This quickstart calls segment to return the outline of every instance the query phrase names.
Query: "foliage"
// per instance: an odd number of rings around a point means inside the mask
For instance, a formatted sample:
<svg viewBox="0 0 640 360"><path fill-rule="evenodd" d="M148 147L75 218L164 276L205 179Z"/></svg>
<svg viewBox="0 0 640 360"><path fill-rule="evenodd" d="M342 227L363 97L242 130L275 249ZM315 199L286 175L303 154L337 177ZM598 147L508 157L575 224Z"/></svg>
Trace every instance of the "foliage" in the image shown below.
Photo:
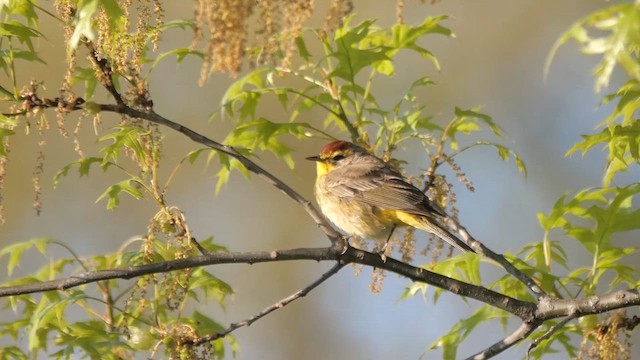
<svg viewBox="0 0 640 360"><path fill-rule="evenodd" d="M595 148L603 148L608 154L601 187L584 189L572 195L566 194L560 197L548 214L540 213L538 218L545 235L541 242L528 245L519 253L523 262L511 257L527 274L533 276L547 292L561 298L577 298L581 296L592 296L602 292L620 288L637 288L639 283L637 279L638 271L630 256L636 253L638 246L624 246L622 240L631 233L640 229L640 211L637 206L637 195L640 190L640 182L616 180L622 172L638 172L640 138L638 112L640 105L640 60L637 53L640 48L640 7L636 2L610 6L595 12L580 20L560 37L549 55L545 72L549 72L552 60L559 47L571 40L575 40L586 55L601 55L601 60L593 71L596 91L604 90L609 84L615 67L622 67L628 79L619 89L604 97L603 104L615 103L611 114L597 126L602 129L594 134L582 135L582 140L571 147L567 154L586 153ZM565 325L561 331L557 331L528 354L533 358L541 358L546 354L558 352L552 345L560 344L569 357L608 358L620 358L628 355L629 345L625 335L618 329L609 336L595 335L601 329L611 329L610 322L620 314L606 314L598 317L591 315L587 325L581 321L580 325ZM468 325L491 320L492 316L479 310L473 316L463 320L441 339L465 339ZM574 259L566 249L576 243L592 258L590 263L572 267L571 271L561 277L550 272L555 265L569 271L568 263L576 264ZM504 277L492 285L494 289L518 298L529 296L522 284L510 277ZM548 332L554 324L549 322L532 336L539 337ZM577 347L570 334L578 334L584 337L582 345ZM449 342L450 352L454 353L461 341Z"/></svg>
<svg viewBox="0 0 640 360"><path fill-rule="evenodd" d="M435 69L441 67L435 55L421 44L424 37L453 35L443 24L447 16L429 17L416 26L403 23L381 28L374 20L357 21L350 15L332 32L309 28L294 36L293 58L289 47L273 52L273 43L291 44L288 38L277 38L260 48L249 49L248 54L268 53L283 60L277 65L261 65L235 81L227 90L211 120L232 119L232 127L223 142L250 159L268 152L293 170L292 143L314 137L330 138L349 137L401 169L404 162L396 157L398 149L414 143L424 148L427 170L412 179L444 206L454 207L450 183L435 173L443 165L447 165L470 190L474 189L454 159L467 151L486 145L495 149L502 160L513 159L518 169L527 174L523 160L500 142L505 134L496 122L480 108L454 108L448 122L429 114L418 93L434 84L427 74L418 74L409 87L386 108L379 96L379 77L394 77L398 56L418 56ZM11 104L11 112L0 116L0 171L9 154L12 136L35 125L39 133L50 126L42 109L55 108L60 119L79 109L99 121L98 85L103 84L115 102L129 103L140 109L152 108L147 80L159 63L175 56L177 63L189 56L211 63L206 52L187 46L157 52L160 35L170 31L193 31L196 38L201 31L195 22L180 19L164 22L162 11L151 11L148 4L136 9L141 15L137 24L127 17L132 3L104 0L56 2L56 15L30 0L0 1L0 68L7 77L0 79L0 97ZM597 91L607 87L614 68L620 65L629 80L603 102L615 104L611 115L600 124L600 132L585 136L568 151L568 155L602 146L608 151L602 186L563 195L548 214L538 214L545 238L524 247L517 255L507 254L508 259L549 293L564 298L587 296L621 287L638 288L637 269L627 261L637 248L618 243L625 234L640 229L640 212L633 203L640 190L639 182L621 180L620 172L633 171L640 158L639 126L637 115L640 93L640 64L638 60L640 12L637 4L622 4L603 9L578 22L559 39L551 54L569 40L577 40L585 53L603 56L594 73ZM230 284L201 268L140 277L129 288L124 281L112 280L62 291L5 298L3 305L15 312L16 318L0 326L0 339L16 340L26 328L27 347L11 346L0 351L0 358L56 357L129 358L143 351L151 357L194 358L222 357L239 349L232 335L196 346L197 339L223 331L225 327L206 314L190 309L195 302L214 302L223 309L233 292ZM151 203L157 208L144 237L127 242L115 253L81 258L61 241L40 237L1 248L10 277L33 247L44 254L53 246L63 247L69 256L46 264L31 275L7 282L5 286L38 283L87 271L153 263L227 250L210 239L196 243L183 212L166 199L169 186L183 163L193 163L203 154L218 161L216 192L221 190L234 169L249 175L246 165L231 155L209 149L191 149L165 180L159 176L163 138L159 125L128 117L98 133L99 152L86 157L76 136L78 158L62 168L53 179L56 185L74 169L81 176L93 176L92 167L118 173L122 178L106 188L96 201L105 200L107 209L116 210L124 194ZM48 38L39 31L39 16L52 16L65 27L69 72L59 99L42 101L39 82L26 84L17 64L46 62L39 56L37 45ZM510 319L504 311L484 305L453 327L428 348L442 350L444 358L454 359L462 342L486 322L497 320L506 329ZM558 345L571 357L585 355L585 345L578 347L571 337L577 333L607 351L593 334L595 326L609 326L607 314L587 326L571 325L553 333L530 353L535 359L557 351ZM465 254L426 266L437 273L481 285L482 259L474 254ZM533 300L522 283L506 275L487 287L516 299ZM589 254L593 261L569 270L568 241ZM288 119L265 113L260 106L270 99L279 102ZM429 295L428 285L411 284L402 296ZM76 55L86 47L94 62L85 63ZM546 335L555 323L547 322L534 336ZM66 314L80 309L82 315L72 320ZM75 97L73 89L81 88L84 98ZM99 66L102 61L111 65L109 73ZM440 300L440 289L433 291L433 301ZM63 120L59 130L67 136ZM490 136L496 140L471 140ZM604 287L602 278L613 279Z"/></svg>

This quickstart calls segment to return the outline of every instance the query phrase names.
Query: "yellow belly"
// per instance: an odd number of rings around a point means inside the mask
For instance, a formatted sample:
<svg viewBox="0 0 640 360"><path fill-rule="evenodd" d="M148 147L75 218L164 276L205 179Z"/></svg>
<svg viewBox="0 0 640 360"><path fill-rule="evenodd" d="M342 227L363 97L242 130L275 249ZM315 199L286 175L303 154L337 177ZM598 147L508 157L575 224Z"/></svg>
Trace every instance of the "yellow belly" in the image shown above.
<svg viewBox="0 0 640 360"><path fill-rule="evenodd" d="M349 235L354 235L365 239L387 240L390 233L398 221L395 211L384 211L376 207L346 198L342 198L316 189L316 198L323 214L333 223L342 230Z"/></svg>

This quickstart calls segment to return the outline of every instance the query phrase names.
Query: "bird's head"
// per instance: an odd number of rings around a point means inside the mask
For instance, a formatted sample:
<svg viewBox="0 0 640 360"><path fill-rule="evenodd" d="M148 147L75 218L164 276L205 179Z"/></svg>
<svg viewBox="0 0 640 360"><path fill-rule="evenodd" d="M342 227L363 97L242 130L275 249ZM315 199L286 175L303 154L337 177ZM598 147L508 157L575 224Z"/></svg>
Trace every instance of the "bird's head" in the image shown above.
<svg viewBox="0 0 640 360"><path fill-rule="evenodd" d="M317 171L319 176L331 171L336 167L339 167L351 161L355 154L362 153L366 153L366 151L360 147L352 143L339 140L338 141L334 141L327 144L322 148L319 155L306 158L308 160L315 161L317 164Z"/></svg>

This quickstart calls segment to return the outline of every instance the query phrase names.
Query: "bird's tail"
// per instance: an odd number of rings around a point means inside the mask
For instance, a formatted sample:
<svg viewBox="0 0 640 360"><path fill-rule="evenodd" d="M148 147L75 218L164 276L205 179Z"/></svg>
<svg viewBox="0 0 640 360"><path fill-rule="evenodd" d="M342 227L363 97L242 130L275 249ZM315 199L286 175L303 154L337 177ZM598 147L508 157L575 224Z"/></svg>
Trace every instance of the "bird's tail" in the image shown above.
<svg viewBox="0 0 640 360"><path fill-rule="evenodd" d="M436 236L462 251L467 252L476 252L469 244L465 237L462 239L452 234L445 224L452 224L452 227L457 230L462 228L454 220L446 215L440 216L442 219L436 218L436 215L430 216L410 214L406 213L405 219L400 219L405 223L428 232ZM467 234L465 230L463 234ZM461 233L463 231L457 231Z"/></svg>

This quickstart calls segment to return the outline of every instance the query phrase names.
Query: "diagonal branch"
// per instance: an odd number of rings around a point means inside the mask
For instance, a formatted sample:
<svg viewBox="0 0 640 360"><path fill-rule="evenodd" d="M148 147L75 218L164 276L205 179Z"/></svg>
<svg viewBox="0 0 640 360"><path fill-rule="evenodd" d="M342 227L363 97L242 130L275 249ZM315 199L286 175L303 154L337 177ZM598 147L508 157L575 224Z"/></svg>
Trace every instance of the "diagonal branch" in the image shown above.
<svg viewBox="0 0 640 360"><path fill-rule="evenodd" d="M536 304L530 302L519 300L483 287L458 280L432 272L420 267L416 267L389 257L383 258L379 255L349 246L340 259L343 261L356 263L365 265L390 271L408 278L414 281L426 283L464 297L468 297L490 305L516 315L524 321L528 321L532 319L536 308Z"/></svg>
<svg viewBox="0 0 640 360"><path fill-rule="evenodd" d="M326 272L320 277L307 286L293 294L269 306L258 313L244 320L230 324L226 329L217 333L201 337L191 342L194 345L198 345L219 339L224 337L239 328L244 327L248 327L256 321L273 312L284 307L294 301L305 296L314 289L341 270L346 264L339 262Z"/></svg>
<svg viewBox="0 0 640 360"><path fill-rule="evenodd" d="M98 78L102 85L113 97L116 102L119 106L125 106L125 102L121 95L116 88L115 84L113 80L113 70L106 60L99 57L99 55L92 42L85 39L84 45L88 48L92 62L97 66L100 71Z"/></svg>
<svg viewBox="0 0 640 360"><path fill-rule="evenodd" d="M527 337L541 324L541 322L531 323L523 322L515 331L507 336L502 340L492 345L488 348L478 353L467 358L467 360L483 360L488 359L506 350Z"/></svg>
<svg viewBox="0 0 640 360"><path fill-rule="evenodd" d="M529 357L532 351L543 341L548 339L555 333L561 329L569 322L576 318L576 314L572 313L554 325L546 332L541 336L533 341L529 346L527 352L527 357Z"/></svg>
<svg viewBox="0 0 640 360"><path fill-rule="evenodd" d="M488 248L481 242L472 237L470 233L454 219L448 216L442 217L447 225L458 233L462 238L462 240L477 252L501 265L506 271L528 287L531 292L540 300L549 297L535 282L533 279L517 268L502 255L495 252Z"/></svg>

